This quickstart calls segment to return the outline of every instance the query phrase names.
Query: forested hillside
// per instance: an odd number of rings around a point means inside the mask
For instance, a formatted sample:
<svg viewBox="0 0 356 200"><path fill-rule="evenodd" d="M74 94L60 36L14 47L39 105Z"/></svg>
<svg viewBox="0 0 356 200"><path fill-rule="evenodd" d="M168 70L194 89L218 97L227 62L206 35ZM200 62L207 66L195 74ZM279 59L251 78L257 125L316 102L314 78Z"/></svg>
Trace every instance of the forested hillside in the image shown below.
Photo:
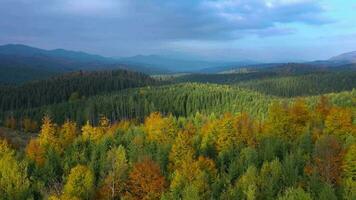
<svg viewBox="0 0 356 200"><path fill-rule="evenodd" d="M190 74L174 77L171 78L171 81L176 83L189 82L206 83L227 84L233 84L245 81L257 79L261 79L269 77L273 77L278 76L278 74L274 72L251 72L247 73L239 73L217 74Z"/></svg>
<svg viewBox="0 0 356 200"><path fill-rule="evenodd" d="M265 94L286 97L305 96L312 95L316 95L328 93L333 92L346 91L351 90L356 87L356 71L350 71L348 72L319 73L312 74L292 76L254 80L244 82L237 84L241 87L247 88L261 92Z"/></svg>
<svg viewBox="0 0 356 200"><path fill-rule="evenodd" d="M25 59L19 58L15 56L8 56L0 55L0 84L18 84L26 82L32 80L36 80L45 79L55 75L59 73L62 73L66 70L56 70L50 67L46 67L40 63L32 62L31 59Z"/></svg>
<svg viewBox="0 0 356 200"><path fill-rule="evenodd" d="M244 111L249 112L255 116L264 116L267 110L267 107L273 98L256 92L223 85L205 84L177 84L158 87L147 87L135 89L131 89L109 94L96 96L83 100L79 99L74 101L31 109L22 109L5 112L5 118L14 116L20 123L26 117L39 121L46 112L51 115L55 121L61 123L68 118L76 121L82 123L88 120L95 124L101 115L108 116L111 120L132 119L130 118L142 119L150 113L155 111L159 111L166 114L171 113L177 116L187 116L196 114L198 112L220 114L226 112L232 112L234 113Z"/></svg>
<svg viewBox="0 0 356 200"><path fill-rule="evenodd" d="M123 70L118 70L114 71L88 72L83 71L67 74L40 81L34 81L18 86L0 86L0 111L23 109L58 103L66 101L74 101L80 99L89 97L98 94L102 94L127 88L139 87L148 85L152 85L156 83L156 81L148 76L141 73L132 72Z"/></svg>
<svg viewBox="0 0 356 200"><path fill-rule="evenodd" d="M323 71L314 71L308 72L305 70L297 71L299 70L278 69L277 71L273 69L268 70L264 69L261 71L239 73L217 74L190 74L173 77L165 81L178 82L178 83L185 82L211 83L237 85L241 87L261 92L265 94L285 97L289 97L313 95L317 95L335 92L351 90L356 87L356 71L351 69L352 68L346 66L338 69L340 70L331 69Z"/></svg>
<svg viewBox="0 0 356 200"><path fill-rule="evenodd" d="M50 117L44 116L38 138L31 139L24 151L15 151L10 143L4 140L0 140L0 165L1 185L2 197L8 199L48 198L52 200L65 199L200 199L276 199L280 200L291 199L355 199L355 147L356 127L354 123L355 116L350 108L344 108L332 105L328 98L321 97L313 108L309 108L304 100L299 99L288 105L276 102L269 107L267 118L261 121L245 112L235 115L227 113L221 116L207 115L197 115L188 118L167 116L152 112L141 124L131 120L112 122L103 116L96 127L89 123L81 127L71 121L67 121L63 124L55 124Z"/></svg>
<svg viewBox="0 0 356 200"><path fill-rule="evenodd" d="M171 113L175 116L191 116L197 113L214 114L218 116L226 112L236 113L243 112L248 112L252 116L258 119L262 119L266 116L268 107L274 100L288 103L294 99L283 99L240 88L233 86L209 84L178 84L156 87L147 87L135 89L129 89L114 93L103 95L94 96L87 99L79 99L74 101L29 109L21 109L9 111L1 113L6 125L20 128L24 128L24 120L33 120L38 124L43 116L46 114L53 117L54 122L58 123L62 123L67 119L75 121L79 124L84 124L87 120L93 124L97 124L100 116L106 116L112 121L118 121L124 119L136 119L140 121L152 112L158 111L167 114ZM356 90L349 92L336 93L327 95L333 105L351 108L355 106ZM315 105L316 97L308 97L306 100L309 106Z"/></svg>

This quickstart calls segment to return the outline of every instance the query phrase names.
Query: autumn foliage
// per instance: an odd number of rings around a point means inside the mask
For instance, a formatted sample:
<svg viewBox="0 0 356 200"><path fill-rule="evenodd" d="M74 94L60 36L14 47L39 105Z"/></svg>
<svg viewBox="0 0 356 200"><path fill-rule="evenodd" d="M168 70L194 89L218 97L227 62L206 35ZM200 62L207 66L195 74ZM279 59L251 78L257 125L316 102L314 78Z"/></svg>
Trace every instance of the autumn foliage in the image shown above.
<svg viewBox="0 0 356 200"><path fill-rule="evenodd" d="M158 165L153 161L147 158L144 159L144 160L135 164L129 176L128 185L128 191L126 195L128 199L159 199L161 195L165 189L166 181L163 175L162 177L161 171Z"/></svg>
<svg viewBox="0 0 356 200"><path fill-rule="evenodd" d="M265 119L258 119L246 112L218 114L198 114L187 117L176 117L171 114L166 115L156 112L150 114L140 123L139 119L131 120L111 121L103 116L92 123L87 122L82 126L78 123L68 120L58 125L48 116L44 116L38 137L30 139L24 152L13 149L7 142L0 140L0 192L5 195L5 199L50 199L54 200L77 199L246 199L323 199L327 197L333 199L354 199L355 195L355 114L354 109L336 106L325 97L321 97L318 103L312 105L300 98L292 102L277 101L272 103Z"/></svg>

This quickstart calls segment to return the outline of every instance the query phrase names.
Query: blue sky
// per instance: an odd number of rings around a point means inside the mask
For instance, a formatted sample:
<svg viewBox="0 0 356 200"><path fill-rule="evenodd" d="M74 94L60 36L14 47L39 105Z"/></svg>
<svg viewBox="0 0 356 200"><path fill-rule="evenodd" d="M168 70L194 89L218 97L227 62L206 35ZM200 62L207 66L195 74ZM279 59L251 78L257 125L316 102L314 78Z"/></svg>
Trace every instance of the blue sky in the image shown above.
<svg viewBox="0 0 356 200"><path fill-rule="evenodd" d="M20 43L48 49L59 48L85 51L110 56L131 56L139 54L155 54L186 58L196 58L210 60L226 60L295 61L325 59L340 53L356 50L356 0L174 0L23 0L0 0L0 44L13 43Z"/></svg>

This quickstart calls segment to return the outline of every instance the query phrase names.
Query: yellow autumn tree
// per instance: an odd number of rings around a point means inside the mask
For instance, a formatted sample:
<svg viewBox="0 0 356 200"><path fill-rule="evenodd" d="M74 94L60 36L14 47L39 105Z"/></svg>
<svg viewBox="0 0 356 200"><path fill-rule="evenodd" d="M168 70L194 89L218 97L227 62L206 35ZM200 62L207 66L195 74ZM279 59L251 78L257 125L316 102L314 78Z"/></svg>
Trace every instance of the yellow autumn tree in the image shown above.
<svg viewBox="0 0 356 200"><path fill-rule="evenodd" d="M144 125L145 132L147 133L148 140L155 141L162 144L166 143L167 144L168 143L175 137L176 129L175 123L172 115L171 115L167 117L163 118L161 114L157 112L153 112L155 113L151 113L145 120Z"/></svg>
<svg viewBox="0 0 356 200"><path fill-rule="evenodd" d="M123 132L127 132L131 126L132 124L132 122L128 120L122 120L118 122L111 125L107 132L108 135L112 135L116 133L118 130L122 130Z"/></svg>
<svg viewBox="0 0 356 200"><path fill-rule="evenodd" d="M257 139L254 121L251 118L247 113L244 112L237 116L236 121L236 127L237 137L238 141L248 145L249 146L256 146L257 144Z"/></svg>
<svg viewBox="0 0 356 200"><path fill-rule="evenodd" d="M104 116L101 116L99 122L99 126L95 127L90 124L88 120L86 124L82 128L82 135L84 139L86 139L96 141L100 140L108 132L110 128L110 123L109 119Z"/></svg>
<svg viewBox="0 0 356 200"><path fill-rule="evenodd" d="M344 139L346 137L350 134L351 134L356 137L356 127L353 123L353 117L351 109L346 108L332 107L328 115L325 120L325 130L327 133L335 135Z"/></svg>
<svg viewBox="0 0 356 200"><path fill-rule="evenodd" d="M237 125L236 121L233 116L229 113L227 113L220 119L219 120L217 124L216 149L220 152L232 148L236 143L237 145L238 139L236 125Z"/></svg>
<svg viewBox="0 0 356 200"><path fill-rule="evenodd" d="M74 141L77 136L77 124L74 122L72 122L68 120L61 126L60 131L60 141L62 146L65 147L69 145Z"/></svg>
<svg viewBox="0 0 356 200"><path fill-rule="evenodd" d="M287 139L288 140L293 139L294 137L293 133L291 132L292 128L291 123L291 119L288 106L285 104L275 101L270 105L268 113L268 117L265 123L265 134L268 135L272 135Z"/></svg>
<svg viewBox="0 0 356 200"><path fill-rule="evenodd" d="M170 167L170 169L174 170L175 169L181 167L183 162L188 162L192 161L195 153L194 149L192 145L192 141L191 140L193 133L190 132L186 130L185 131L179 132L172 147L171 151L169 155Z"/></svg>
<svg viewBox="0 0 356 200"><path fill-rule="evenodd" d="M206 150L211 147L215 146L216 144L215 145L218 129L218 125L217 127L218 121L216 120L208 120L202 127L200 131L201 141L200 147L202 150Z"/></svg>
<svg viewBox="0 0 356 200"><path fill-rule="evenodd" d="M53 148L57 151L60 151L61 149L60 143L57 131L57 125L53 123L50 117L48 116L44 116L42 123L41 129L39 135L39 142L41 146L45 148L49 147Z"/></svg>
<svg viewBox="0 0 356 200"><path fill-rule="evenodd" d="M15 153L9 146L7 142L3 140L0 140L0 186L1 198L6 199L12 199L16 200L27 199L27 195L30 187L30 182L27 175L27 167L24 162L20 162L16 160Z"/></svg>
<svg viewBox="0 0 356 200"><path fill-rule="evenodd" d="M71 198L88 199L93 195L94 189L94 175L92 171L86 166L82 165L77 165L76 167L72 168L65 184L64 187L63 195Z"/></svg>
<svg viewBox="0 0 356 200"><path fill-rule="evenodd" d="M208 198L208 194L211 188L210 187L215 178L217 172L214 161L205 157L200 156L197 160L190 161L188 160L182 162L182 166L174 171L173 176L170 187L170 191L177 193L181 192L188 188L192 186L197 190L197 192L202 199Z"/></svg>
<svg viewBox="0 0 356 200"><path fill-rule="evenodd" d="M82 125L82 130L81 128L83 139L91 140L89 139L91 139L95 136L93 136L95 133L95 129L89 122L88 120L87 122L83 127Z"/></svg>

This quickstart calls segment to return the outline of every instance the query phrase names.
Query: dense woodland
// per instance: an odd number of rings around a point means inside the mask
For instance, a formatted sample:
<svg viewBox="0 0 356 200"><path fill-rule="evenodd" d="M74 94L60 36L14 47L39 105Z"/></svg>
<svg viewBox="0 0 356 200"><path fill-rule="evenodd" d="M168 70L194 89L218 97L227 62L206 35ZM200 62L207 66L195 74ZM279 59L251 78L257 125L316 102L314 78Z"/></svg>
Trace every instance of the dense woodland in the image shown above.
<svg viewBox="0 0 356 200"><path fill-rule="evenodd" d="M208 115L199 114L189 118L152 113L141 123L130 120L112 122L102 115L97 126L88 123L80 128L75 122L67 121L63 124L55 124L50 117L44 116L38 137L30 140L24 151L14 149L17 145L3 139L0 143L0 188L3 199L79 199L281 199L355 199L356 176L355 171L356 135L355 116L351 108L343 108L332 104L328 98L321 96L313 108L308 108L307 103L301 98L288 105L275 100L268 109L268 117L261 121L244 112L238 114Z"/></svg>
<svg viewBox="0 0 356 200"><path fill-rule="evenodd" d="M356 83L356 71L352 72L337 72L321 73L302 75L281 77L275 78L271 78L258 80L248 81L238 84L241 87L261 92L266 94L284 97L306 96L313 95L324 94L332 92L346 91L351 90L355 87Z"/></svg>
<svg viewBox="0 0 356 200"><path fill-rule="evenodd" d="M211 83L222 84L237 85L240 87L261 92L265 94L283 97L289 97L304 96L324 94L334 92L353 90L356 84L356 71L352 70L348 71L329 72L320 72L314 71L310 73L305 73L303 70L295 72L289 72L285 74L280 71L276 72L275 70L269 71L263 71L258 71L246 73L216 74L191 74L174 77L171 78L173 82L179 83L184 82Z"/></svg>
<svg viewBox="0 0 356 200"><path fill-rule="evenodd" d="M279 75L275 72L263 72L265 73L257 72L251 72L249 73L241 73L219 74L189 74L172 78L172 82L180 83L185 82L209 83L224 84L234 84L250 80L253 80L266 78L278 76Z"/></svg>
<svg viewBox="0 0 356 200"><path fill-rule="evenodd" d="M33 108L35 107L68 101L73 101L98 94L102 94L113 91L116 91L128 88L138 87L155 84L155 80L144 74L140 73L123 70L118 70L114 71L85 72L81 71L54 77L49 79L29 82L18 86L16 85L0 86L0 108L2 111L22 109L25 108Z"/></svg>
<svg viewBox="0 0 356 200"><path fill-rule="evenodd" d="M316 71L303 65L295 69L292 63L284 68L279 66L231 74L190 74L163 80L151 78L145 74L127 71L77 72L42 80L28 82L20 85L4 85L0 87L0 124L5 127L0 129L0 200L37 199L63 200L120 199L187 199L244 199L248 200L271 199L285 200L334 199L356 200L356 75L354 70L342 71ZM18 138L25 138L19 143Z"/></svg>
<svg viewBox="0 0 356 200"><path fill-rule="evenodd" d="M38 125L45 114L51 116L56 123L62 123L67 119L72 120L79 124L82 124L89 120L92 124L97 124L100 116L105 115L112 121L117 121L123 119L136 119L141 121L152 112L158 111L165 114L172 114L175 116L191 116L197 113L211 114L215 114L219 115L226 112L236 113L243 112L248 112L254 117L261 119L265 118L267 113L268 107L273 100L279 100L289 103L294 99L280 99L276 97L264 95L256 92L232 86L209 84L182 84L131 89L105 95L99 95L86 99L73 101L30 109L10 111L3 113L6 126L19 127L24 127L25 122L32 118ZM343 107L355 107L356 90L353 91L329 94L327 95L334 104ZM311 108L316 104L317 97L308 97L306 101Z"/></svg>

